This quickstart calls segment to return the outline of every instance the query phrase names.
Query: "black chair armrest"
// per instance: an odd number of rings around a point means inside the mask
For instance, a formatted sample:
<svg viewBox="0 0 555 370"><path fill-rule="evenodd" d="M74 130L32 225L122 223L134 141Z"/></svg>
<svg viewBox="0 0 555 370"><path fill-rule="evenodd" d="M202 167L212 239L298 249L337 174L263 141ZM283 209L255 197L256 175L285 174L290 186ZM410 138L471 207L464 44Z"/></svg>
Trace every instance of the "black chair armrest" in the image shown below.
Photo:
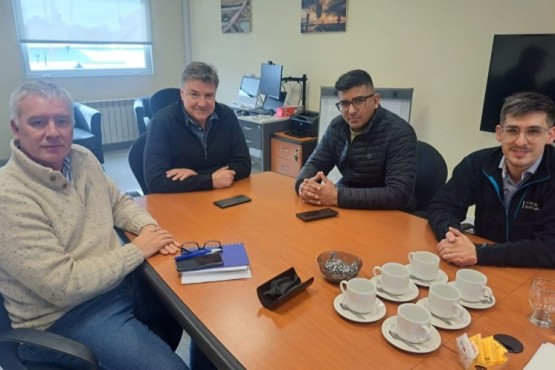
<svg viewBox="0 0 555 370"><path fill-rule="evenodd" d="M53 351L71 356L82 361L80 368L95 370L98 369L98 361L94 353L86 346L78 342L53 333L35 329L19 328L21 329L12 329L4 333L0 334L0 347L8 343L15 343L31 345L36 347ZM7 369L14 368L3 363L10 356L1 356L0 360L0 364Z"/></svg>

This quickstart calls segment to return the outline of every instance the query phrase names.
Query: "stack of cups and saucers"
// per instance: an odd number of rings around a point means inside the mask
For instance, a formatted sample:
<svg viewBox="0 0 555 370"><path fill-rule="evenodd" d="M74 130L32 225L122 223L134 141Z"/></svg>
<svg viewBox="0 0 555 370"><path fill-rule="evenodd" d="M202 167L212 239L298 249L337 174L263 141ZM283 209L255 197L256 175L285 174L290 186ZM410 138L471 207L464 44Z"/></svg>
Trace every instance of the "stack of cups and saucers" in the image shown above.
<svg viewBox="0 0 555 370"><path fill-rule="evenodd" d="M426 251L415 251L408 254L409 264L390 262L372 268L373 277L369 279L358 277L340 282L341 293L335 299L334 308L345 319L361 323L372 323L378 321L386 316L387 310L383 300L399 303L396 314L385 319L381 326L382 334L389 343L399 349L413 353L429 353L439 348L441 344L441 337L438 329L451 330L463 329L471 323L471 315L467 309L486 309L495 305L495 298L491 289L487 284L487 277L479 271L464 268L457 270L455 281L449 281L446 273L439 268L440 258L434 253ZM415 301L419 294L419 287L428 288L428 296Z"/></svg>

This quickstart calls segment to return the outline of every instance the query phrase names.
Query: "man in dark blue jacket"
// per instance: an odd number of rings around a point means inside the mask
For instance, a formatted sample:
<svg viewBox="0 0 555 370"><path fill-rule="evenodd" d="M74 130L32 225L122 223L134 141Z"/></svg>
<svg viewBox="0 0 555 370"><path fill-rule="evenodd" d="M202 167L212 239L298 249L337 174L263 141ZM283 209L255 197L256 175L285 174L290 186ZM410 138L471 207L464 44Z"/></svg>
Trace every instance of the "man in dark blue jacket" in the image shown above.
<svg viewBox="0 0 555 370"><path fill-rule="evenodd" d="M219 81L216 71L212 66L199 62L191 62L182 73L181 100L159 111L153 118L149 126L144 157L144 174L147 187L150 193L186 192L230 187L233 181L248 177L251 171L251 162L246 140L233 110L225 105L216 102L216 92Z"/></svg>
<svg viewBox="0 0 555 370"><path fill-rule="evenodd" d="M496 128L496 139L501 143L500 147L484 149L471 154L455 167L451 178L429 204L429 223L439 241L438 247L439 255L446 260L460 266L477 264L483 265L535 267L555 267L555 182L553 176L555 172L555 151L551 144L555 138L555 105L551 98L537 93L521 92L506 98L501 111L500 123ZM468 208L472 205L476 206L474 228L476 234L494 243L475 244L460 231L460 222L465 219Z"/></svg>
<svg viewBox="0 0 555 370"><path fill-rule="evenodd" d="M414 190L416 175L417 141L413 128L401 118L380 106L380 96L375 92L372 80L369 74L362 70L353 70L342 75L334 85L340 101L335 105L342 114L332 120L322 139L303 167L295 183L295 189L305 202L315 205L332 206L360 209L409 209L415 205ZM337 185L328 179L327 175L335 166L336 165L342 176Z"/></svg>

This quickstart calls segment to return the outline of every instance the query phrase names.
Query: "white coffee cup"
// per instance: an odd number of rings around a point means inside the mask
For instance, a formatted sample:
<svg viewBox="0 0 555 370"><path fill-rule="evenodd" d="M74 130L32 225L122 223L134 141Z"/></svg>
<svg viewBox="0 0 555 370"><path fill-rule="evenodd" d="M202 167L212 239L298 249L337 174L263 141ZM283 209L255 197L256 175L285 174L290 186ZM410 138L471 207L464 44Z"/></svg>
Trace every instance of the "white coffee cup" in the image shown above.
<svg viewBox="0 0 555 370"><path fill-rule="evenodd" d="M444 318L458 318L462 316L465 310L460 304L460 291L455 286L444 283L434 283L429 287L428 302L428 310L435 315Z"/></svg>
<svg viewBox="0 0 555 370"><path fill-rule="evenodd" d="M375 266L373 269L373 274L377 279L377 283L378 287L392 294L403 294L408 292L410 280L410 270L405 266L395 262L390 262L380 266Z"/></svg>
<svg viewBox="0 0 555 370"><path fill-rule="evenodd" d="M430 281L437 279L439 269L440 257L434 253L426 251L416 251L414 252L409 252L408 257L410 264L411 271L414 276L423 280Z"/></svg>
<svg viewBox="0 0 555 370"><path fill-rule="evenodd" d="M478 302L493 296L492 290L487 285L487 277L482 273L478 271L470 269L459 269L456 274L455 285L459 290L461 294L461 300L469 302Z"/></svg>
<svg viewBox="0 0 555 370"><path fill-rule="evenodd" d="M398 307L396 319L397 319L397 326L396 331L399 336L408 341L414 343L421 343L431 339L431 314L427 309L419 305L411 303L405 303Z"/></svg>
<svg viewBox="0 0 555 370"><path fill-rule="evenodd" d="M344 303L353 311L361 313L368 313L373 311L375 307L376 293L376 286L371 280L363 278L354 278L347 281L346 280L340 281L340 288L343 293L344 299Z"/></svg>

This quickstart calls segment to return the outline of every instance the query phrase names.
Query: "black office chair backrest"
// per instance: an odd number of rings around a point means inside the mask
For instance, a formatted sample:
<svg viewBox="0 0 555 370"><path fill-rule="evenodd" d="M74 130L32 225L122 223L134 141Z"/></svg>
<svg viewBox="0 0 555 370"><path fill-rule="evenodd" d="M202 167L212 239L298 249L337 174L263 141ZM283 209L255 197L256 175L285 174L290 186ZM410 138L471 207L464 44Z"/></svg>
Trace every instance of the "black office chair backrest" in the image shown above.
<svg viewBox="0 0 555 370"><path fill-rule="evenodd" d="M161 109L180 100L180 89L176 88L166 88L161 90L160 90L153 94L150 99L150 108L153 116Z"/></svg>
<svg viewBox="0 0 555 370"><path fill-rule="evenodd" d="M104 157L102 143L102 125L101 112L84 104L73 102L74 112L75 124L73 136L73 142L90 149L100 162L104 164Z"/></svg>
<svg viewBox="0 0 555 370"><path fill-rule="evenodd" d="M128 155L128 159L130 167L142 190L145 195L148 193L144 176L144 169L143 165L144 161L144 149L146 144L147 132L138 137L134 143L130 147Z"/></svg>
<svg viewBox="0 0 555 370"><path fill-rule="evenodd" d="M441 186L445 184L448 172L446 162L440 153L432 146L422 141L418 141L417 146L417 168L415 190L415 194L417 198L417 204L415 214L424 217L426 216L426 209L429 202Z"/></svg>

